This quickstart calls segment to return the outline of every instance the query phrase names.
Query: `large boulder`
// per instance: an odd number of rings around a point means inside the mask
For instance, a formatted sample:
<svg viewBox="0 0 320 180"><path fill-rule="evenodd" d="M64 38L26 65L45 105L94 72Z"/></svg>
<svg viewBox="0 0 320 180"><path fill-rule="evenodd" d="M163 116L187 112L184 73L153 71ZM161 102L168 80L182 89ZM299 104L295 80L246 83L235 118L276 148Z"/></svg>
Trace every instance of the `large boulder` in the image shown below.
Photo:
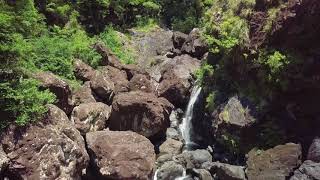
<svg viewBox="0 0 320 180"><path fill-rule="evenodd" d="M133 179L146 180L151 178L154 166L155 160L155 155L154 148L150 141L146 138L136 133L127 131L98 131L96 132L91 132L86 134L86 140L88 145L88 149L92 162L96 166L96 170L100 179Z"/></svg>
<svg viewBox="0 0 320 180"><path fill-rule="evenodd" d="M136 61L139 66L147 68L154 60L154 56L155 57L159 55L164 55L172 49L173 49L173 45L172 36L173 35L172 31L165 30L160 28L156 28L151 31L147 32L142 32L134 30L135 29L130 30L132 35L132 42L133 48L135 51L137 55Z"/></svg>
<svg viewBox="0 0 320 180"><path fill-rule="evenodd" d="M44 120L24 128L10 126L1 137L1 142L3 149L10 161L5 173L10 179L38 179L42 180L67 179L81 179L81 175L86 169L89 162L89 157L86 151L84 140L81 135L69 120L65 113L54 105L48 105L49 110L47 116Z"/></svg>
<svg viewBox="0 0 320 180"><path fill-rule="evenodd" d="M168 139L163 143L161 144L159 148L160 154L161 155L165 154L169 154L176 155L181 153L182 151L183 143L180 141L179 141L172 139Z"/></svg>
<svg viewBox="0 0 320 180"><path fill-rule="evenodd" d="M114 84L111 79L105 72L100 72L100 71L96 73L95 73L90 82L91 84L91 88L93 91L99 98L108 103L111 102L112 98L114 94Z"/></svg>
<svg viewBox="0 0 320 180"><path fill-rule="evenodd" d="M292 180L320 180L320 163L312 162L314 161L307 160L298 168L300 169L295 170L294 175L289 179Z"/></svg>
<svg viewBox="0 0 320 180"><path fill-rule="evenodd" d="M284 145L280 145L268 150L264 151L257 150L255 149L251 150L248 154L247 167L247 174L248 180L284 180L290 177L290 174L293 173L294 169L298 167L301 163L301 146L297 144L289 143Z"/></svg>
<svg viewBox="0 0 320 180"><path fill-rule="evenodd" d="M246 178L244 168L243 166L238 166L227 164L222 163L218 162L213 162L209 163L204 163L202 166L203 168L208 170L211 174L219 179L226 180L246 180Z"/></svg>
<svg viewBox="0 0 320 180"><path fill-rule="evenodd" d="M57 98L57 102L55 103L59 108L63 110L68 114L70 114L73 108L72 101L72 95L70 87L67 82L64 81L57 76L50 72L41 72L34 74L34 76L33 77L41 82L41 86L46 89L48 89L53 93L55 94Z"/></svg>
<svg viewBox="0 0 320 180"><path fill-rule="evenodd" d="M97 103L92 103L80 104L79 106L75 107L73 111L71 116L71 120L75 125L76 128L84 135L89 132L92 131L97 131L105 129L111 112L111 108L107 105L103 103L99 102L95 102Z"/></svg>
<svg viewBox="0 0 320 180"><path fill-rule="evenodd" d="M236 152L246 152L250 150L250 146L254 146L253 145L255 141L254 129L254 125L257 120L257 114L255 108L252 103L245 99L241 99L237 97L230 97L226 104L221 105L212 115L213 118L212 123L212 131L214 136L216 140L226 148L231 151Z"/></svg>
<svg viewBox="0 0 320 180"><path fill-rule="evenodd" d="M74 73L76 77L77 78L83 81L87 81L91 80L91 79L93 76L95 72L95 70L93 68L82 61L78 59L75 59L74 64Z"/></svg>
<svg viewBox="0 0 320 180"><path fill-rule="evenodd" d="M93 93L90 86L90 82L85 82L81 87L77 89L72 92L72 104L75 106L77 106L83 103L92 103L96 102L95 97L94 99Z"/></svg>
<svg viewBox="0 0 320 180"><path fill-rule="evenodd" d="M200 66L200 62L196 59L188 55L184 55L180 56L177 56L170 61L166 61L160 65L161 67L162 80L159 85L158 92L159 96L164 97L177 107L184 107L187 103L189 98L190 92L192 85L192 75Z"/></svg>
<svg viewBox="0 0 320 180"><path fill-rule="evenodd" d="M202 164L210 162L212 162L212 157L210 153L206 150L202 149L197 149L199 150L191 151L184 151L183 153L173 157L174 160L185 167L186 169L201 168Z"/></svg>
<svg viewBox="0 0 320 180"><path fill-rule="evenodd" d="M129 90L129 86L128 84L129 82L127 78L127 73L123 70L121 70L112 66L103 66L99 68L101 71L107 74L107 75L114 84L114 93L117 94L121 93L122 92L128 92Z"/></svg>
<svg viewBox="0 0 320 180"><path fill-rule="evenodd" d="M137 74L133 76L129 83L129 87L131 91L142 91L151 93L155 91L155 88L149 77L145 75L141 74Z"/></svg>
<svg viewBox="0 0 320 180"><path fill-rule="evenodd" d="M182 165L178 164L173 161L169 161L169 162L164 163L159 169L156 173L156 176L157 180L165 180L176 179L183 176L184 169Z"/></svg>
<svg viewBox="0 0 320 180"><path fill-rule="evenodd" d="M115 96L112 105L112 111L109 122L109 126L110 130L119 130L123 131L127 130L131 130L152 139L164 135L166 130L169 126L169 116L173 108L172 104L171 104L165 99L156 97L154 94L137 91L131 91L133 92L123 93Z"/></svg>
<svg viewBox="0 0 320 180"><path fill-rule="evenodd" d="M308 152L307 159L315 162L320 163L320 137L319 139L318 137L314 139L310 147L309 148Z"/></svg>
<svg viewBox="0 0 320 180"><path fill-rule="evenodd" d="M200 31L200 30L196 28L192 30L188 36L181 49L182 52L185 53L190 54L190 55L199 59L201 59L206 52L208 52L208 46L206 42L201 38Z"/></svg>

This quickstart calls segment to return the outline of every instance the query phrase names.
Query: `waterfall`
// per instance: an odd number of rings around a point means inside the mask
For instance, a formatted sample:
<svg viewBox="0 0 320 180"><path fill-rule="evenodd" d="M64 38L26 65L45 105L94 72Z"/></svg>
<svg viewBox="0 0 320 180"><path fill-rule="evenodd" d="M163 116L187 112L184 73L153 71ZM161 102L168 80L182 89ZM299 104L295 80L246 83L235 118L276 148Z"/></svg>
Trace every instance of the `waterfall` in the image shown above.
<svg viewBox="0 0 320 180"><path fill-rule="evenodd" d="M188 146L196 145L196 143L192 142L191 136L192 134L192 122L194 110L194 106L196 102L197 101L202 89L201 87L196 85L196 86L193 87L189 102L182 122L179 127L183 138L185 140L185 144L188 149Z"/></svg>

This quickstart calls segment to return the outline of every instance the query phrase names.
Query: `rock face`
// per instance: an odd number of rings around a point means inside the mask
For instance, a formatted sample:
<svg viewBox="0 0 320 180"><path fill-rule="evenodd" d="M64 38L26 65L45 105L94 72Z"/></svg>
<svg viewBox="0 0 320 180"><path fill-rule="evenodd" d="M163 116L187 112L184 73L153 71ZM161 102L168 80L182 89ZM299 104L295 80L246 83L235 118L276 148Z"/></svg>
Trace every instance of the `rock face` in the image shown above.
<svg viewBox="0 0 320 180"><path fill-rule="evenodd" d="M212 124L214 135L218 141L222 144L227 145L229 141L234 141L237 151L242 152L247 151L250 146L249 146L254 140L254 135L253 126L256 121L256 112L253 105L246 100L239 99L238 97L231 97L226 104L221 106L220 110L218 110L212 114L213 118Z"/></svg>
<svg viewBox="0 0 320 180"><path fill-rule="evenodd" d="M289 143L288 144L276 146L275 148L264 151L251 150L248 154L247 167L247 174L248 180L284 180L288 178L295 168L299 166L301 162L301 146L297 144Z"/></svg>
<svg viewBox="0 0 320 180"><path fill-rule="evenodd" d="M320 163L320 138L315 138L312 143L310 147L309 146L308 156L307 154L307 159L315 162Z"/></svg>
<svg viewBox="0 0 320 180"><path fill-rule="evenodd" d="M48 72L41 72L34 75L34 78L40 81L43 88L48 89L53 93L56 95L57 99L56 105L61 109L65 111L68 114L70 114L73 108L72 103L71 90L68 84L52 73Z"/></svg>
<svg viewBox="0 0 320 180"><path fill-rule="evenodd" d="M75 107L73 111L71 116L71 120L75 125L75 127L79 130L81 134L85 135L87 133L91 131L97 131L102 130L107 127L106 126L111 112L111 108L107 105L103 103L99 102L95 103L91 103L81 104L79 106Z"/></svg>
<svg viewBox="0 0 320 180"><path fill-rule="evenodd" d="M95 72L95 70L90 66L78 59L76 59L74 63L74 73L76 77L77 78L83 81L87 81L91 80L91 79L93 76Z"/></svg>
<svg viewBox="0 0 320 180"><path fill-rule="evenodd" d="M177 49L181 49L183 45L186 41L188 37L188 35L181 32L176 31L174 32L173 33L172 39L173 41L174 47Z"/></svg>
<svg viewBox="0 0 320 180"><path fill-rule="evenodd" d="M72 104L75 106L77 106L83 103L92 103L96 102L96 101L93 95L92 96L92 91L90 87L90 82L85 82L83 86L73 92L72 93Z"/></svg>
<svg viewBox="0 0 320 180"><path fill-rule="evenodd" d="M2 136L1 141L3 149L10 161L9 165L5 173L10 179L39 179L43 180L66 179L79 179L89 163L89 158L85 148L84 140L78 131L73 126L64 112L55 106L49 104L49 111L47 117L43 122L39 122L24 129L13 127L9 128Z"/></svg>
<svg viewBox="0 0 320 180"><path fill-rule="evenodd" d="M6 154L3 150L2 146L0 146L0 173L1 175L2 174L7 167L9 163L9 159ZM0 179L1 178L2 178L1 176L0 174Z"/></svg>
<svg viewBox="0 0 320 180"><path fill-rule="evenodd" d="M148 67L152 61L153 61L155 56L162 55L164 55L172 49L173 49L172 34L174 34L170 31L164 30L160 28L157 28L147 33L135 31L136 30L131 30L131 32L133 36L133 46L138 56L137 56L136 61L140 67Z"/></svg>
<svg viewBox="0 0 320 180"><path fill-rule="evenodd" d="M190 93L192 78L191 74L193 74L200 66L200 61L188 55L181 55L183 56L178 56L169 61L164 62L161 66L162 66L161 75L162 73L162 80L158 88L158 92L159 96L164 97L177 107L184 107L188 101Z"/></svg>
<svg viewBox="0 0 320 180"><path fill-rule="evenodd" d="M196 28L192 30L188 36L181 49L182 53L186 53L191 55L193 57L197 57L195 58L201 59L203 55L207 52L208 52L208 45L201 39L200 34L200 30Z"/></svg>
<svg viewBox="0 0 320 180"><path fill-rule="evenodd" d="M91 82L91 88L96 95L103 100L107 102L110 102L113 96L114 92L114 84L111 80L109 76L102 72L97 72L93 77L90 82Z"/></svg>
<svg viewBox="0 0 320 180"><path fill-rule="evenodd" d="M320 163L316 163L312 161L308 160L307 160L295 171L293 176L289 179L292 180L319 180L320 178Z"/></svg>
<svg viewBox="0 0 320 180"><path fill-rule="evenodd" d="M110 122L109 126L110 130L131 130L145 136L145 137L152 138L155 136L160 136L164 135L166 130L169 126L169 116L172 110L173 106L166 99L162 98L157 98L154 94L137 91L132 91L132 92L120 94L114 97L114 100L112 106L112 112L110 118Z"/></svg>
<svg viewBox="0 0 320 180"><path fill-rule="evenodd" d="M133 132L119 131L99 131L95 132L91 132L86 135L86 139L88 146L90 156L98 171L101 179L137 179L146 180L151 178L154 164L155 162L155 154L153 146L150 141L146 138L138 134Z"/></svg>
<svg viewBox="0 0 320 180"><path fill-rule="evenodd" d="M221 163L217 162L212 162L214 163L204 163L202 167L205 169L209 170L211 174L219 179L226 180L246 180L246 178L244 168L243 166L238 166Z"/></svg>

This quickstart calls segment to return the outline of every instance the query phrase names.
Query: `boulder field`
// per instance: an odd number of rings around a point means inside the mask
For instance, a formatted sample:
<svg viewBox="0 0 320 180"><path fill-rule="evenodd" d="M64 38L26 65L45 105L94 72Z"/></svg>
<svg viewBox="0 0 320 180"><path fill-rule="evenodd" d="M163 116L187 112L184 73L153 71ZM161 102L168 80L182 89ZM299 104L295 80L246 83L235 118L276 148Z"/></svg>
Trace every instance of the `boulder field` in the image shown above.
<svg viewBox="0 0 320 180"><path fill-rule="evenodd" d="M138 52L136 64L124 65L101 41L92 46L103 58L97 69L91 67L79 59L74 59L74 71L76 79L83 82L81 87L72 90L67 82L51 73L46 72L36 73L32 75L41 82L41 88L49 90L58 97L54 105L48 105L48 112L41 121L35 122L25 127L10 126L0 135L0 179L18 180L23 179L38 180L89 180L93 179L102 180L114 179L125 180L146 180L154 178L158 180L172 180L185 176L185 179L206 180L311 180L320 179L320 139L315 137L310 147L303 147L297 142L288 142L265 149L259 149L256 145L257 124L261 120L257 109L249 99L237 96L227 97L224 102L219 104L211 114L204 114L201 110L204 103L196 104L195 110L196 118L192 119L195 134L199 135L196 148L186 149L179 127L184 117L184 111L189 101L192 89L196 84L194 75L203 63L202 58L208 55L209 47L201 38L199 29L194 29L188 34L161 29L157 29L148 33L130 31L133 39L132 46ZM284 31L278 31L279 34L289 35ZM255 46L260 46L264 42L256 42ZM290 27L294 25L282 23ZM285 42L286 47L291 43ZM298 46L298 42L291 45ZM302 19L307 17L299 15Z"/></svg>

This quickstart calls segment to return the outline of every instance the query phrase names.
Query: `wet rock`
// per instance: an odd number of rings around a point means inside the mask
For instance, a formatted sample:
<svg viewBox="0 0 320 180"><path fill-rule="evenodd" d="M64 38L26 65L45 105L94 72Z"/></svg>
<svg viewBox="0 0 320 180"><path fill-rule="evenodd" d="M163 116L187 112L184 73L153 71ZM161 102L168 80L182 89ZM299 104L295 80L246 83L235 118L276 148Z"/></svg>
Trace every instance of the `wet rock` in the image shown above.
<svg viewBox="0 0 320 180"><path fill-rule="evenodd" d="M159 85L158 92L159 96L164 97L177 107L184 107L187 103L189 98L190 92L192 85L192 75L200 66L200 62L196 59L193 58L188 55L184 55L176 57L170 61L166 62L166 63L162 68L162 80Z"/></svg>
<svg viewBox="0 0 320 180"><path fill-rule="evenodd" d="M123 93L115 96L112 104L112 110L109 127L112 130L131 130L152 139L165 135L166 130L169 126L169 115L174 107L165 99L156 97L154 94L137 91L131 91L133 92Z"/></svg>
<svg viewBox="0 0 320 180"><path fill-rule="evenodd" d="M177 49L181 49L181 48L187 39L188 37L188 35L178 31L174 31L176 32L173 32L172 40L173 40L174 47Z"/></svg>
<svg viewBox="0 0 320 180"><path fill-rule="evenodd" d="M216 162L212 162L214 163L204 163L202 166L202 168L209 170L211 174L218 178L218 179L227 180L246 180L246 178L244 168L243 166L238 166L227 164Z"/></svg>
<svg viewBox="0 0 320 180"><path fill-rule="evenodd" d="M111 108L107 105L103 103L99 102L95 103L91 103L81 104L79 106L75 107L73 111L71 116L71 120L75 125L76 128L84 135L89 132L93 131L97 131L105 129L111 112Z"/></svg>
<svg viewBox="0 0 320 180"><path fill-rule="evenodd" d="M196 28L192 30L188 36L181 49L181 51L199 59L201 59L203 55L207 52L208 52L208 45L201 39L200 34L200 30Z"/></svg>
<svg viewBox="0 0 320 180"><path fill-rule="evenodd" d="M176 155L181 153L183 145L183 143L179 141L172 139L168 139L160 146L159 150L160 148L160 155L167 154L171 154Z"/></svg>
<svg viewBox="0 0 320 180"><path fill-rule="evenodd" d="M96 101L93 95L92 96L92 91L90 87L90 82L85 82L84 85L72 92L72 104L75 106L77 106L83 103L92 103L96 102Z"/></svg>
<svg viewBox="0 0 320 180"><path fill-rule="evenodd" d="M314 161L307 160L298 168L300 169L295 170L294 175L289 179L292 180L319 180L320 178L320 163L312 162Z"/></svg>
<svg viewBox="0 0 320 180"><path fill-rule="evenodd" d="M79 79L83 81L87 81L91 80L91 79L93 76L95 72L95 70L93 68L82 61L78 59L75 59L74 64L74 73L77 79Z"/></svg>
<svg viewBox="0 0 320 180"><path fill-rule="evenodd" d="M182 138L178 131L179 130L177 130L173 128L168 128L166 132L166 137L172 139L177 140L179 140L177 141L182 140Z"/></svg>
<svg viewBox="0 0 320 180"><path fill-rule="evenodd" d="M290 143L283 145L277 146L271 149L265 150L267 151L252 150L248 153L248 157L247 164L248 167L246 171L247 172L247 176L249 180L259 180L263 179L274 180L283 180L287 179L294 170L296 168L300 165L301 161L301 146L297 144Z"/></svg>
<svg viewBox="0 0 320 180"><path fill-rule="evenodd" d="M307 154L307 159L312 161L315 162L320 163L320 138L315 138L312 143L310 147L309 146L308 156Z"/></svg>
<svg viewBox="0 0 320 180"><path fill-rule="evenodd" d="M86 134L86 138L91 159L94 164L99 175L99 179L140 179L146 180L151 178L154 166L155 160L155 155L154 148L150 141L146 138L136 133L127 131L98 131L96 132L91 132Z"/></svg>
<svg viewBox="0 0 320 180"><path fill-rule="evenodd" d="M174 155L172 154L165 154L161 155L157 158L156 163L157 167L160 167L166 162L174 160L172 159Z"/></svg>
<svg viewBox="0 0 320 180"><path fill-rule="evenodd" d="M127 73L123 70L121 70L111 66L103 66L98 70L100 70L106 74L114 84L114 93L117 94L121 93L122 92L128 92L129 90L129 82L127 78Z"/></svg>
<svg viewBox="0 0 320 180"><path fill-rule="evenodd" d="M9 165L5 173L10 179L41 179L45 180L62 179L80 179L82 174L85 170L89 162L89 158L85 148L84 140L80 134L62 110L53 105L48 105L49 110L47 117L43 120L24 128L11 126L7 131L2 134L1 141L3 149L10 161Z"/></svg>
<svg viewBox="0 0 320 180"><path fill-rule="evenodd" d="M96 95L103 100L109 103L111 100L113 96L114 92L114 84L111 80L109 76L106 73L100 72L95 73L95 74L90 82L91 82L91 88Z"/></svg>
<svg viewBox="0 0 320 180"><path fill-rule="evenodd" d="M145 75L139 74L137 74L133 76L129 83L129 89L132 91L140 91L147 92L151 93L155 91L155 88L152 83L150 79Z"/></svg>
<svg viewBox="0 0 320 180"><path fill-rule="evenodd" d="M157 179L160 180L164 180L175 179L179 177L183 176L183 172L184 170L183 166L172 161L171 161L164 163L160 168L157 173Z"/></svg>
<svg viewBox="0 0 320 180"><path fill-rule="evenodd" d="M55 103L59 108L63 110L68 114L70 114L73 108L72 101L71 91L70 87L66 82L62 80L51 72L40 72L36 74L33 77L41 82L41 86L46 89L48 89L53 93L55 94L57 98L57 102Z"/></svg>
<svg viewBox="0 0 320 180"><path fill-rule="evenodd" d="M202 150L198 149L199 150L191 151L186 151L174 157L174 160L188 169L199 168L201 168L201 165L206 162L212 162L212 157L210 153L206 150Z"/></svg>

